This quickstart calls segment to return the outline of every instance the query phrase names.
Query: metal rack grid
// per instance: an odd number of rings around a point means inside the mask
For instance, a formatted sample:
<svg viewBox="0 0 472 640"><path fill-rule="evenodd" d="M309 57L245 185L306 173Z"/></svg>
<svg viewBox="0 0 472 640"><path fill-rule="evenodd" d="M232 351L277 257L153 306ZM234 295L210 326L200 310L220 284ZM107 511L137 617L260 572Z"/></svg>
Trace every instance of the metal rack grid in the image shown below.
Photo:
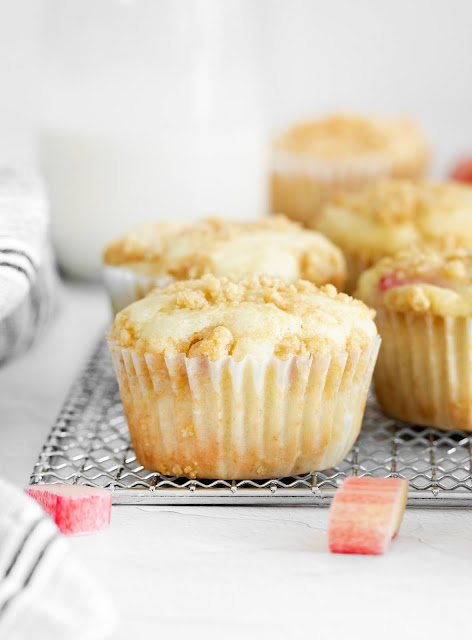
<svg viewBox="0 0 472 640"><path fill-rule="evenodd" d="M52 483L61 482L105 487L113 490L113 503L118 504L243 504L290 505L299 504L328 505L339 483L348 475L371 475L377 477L404 477L410 481L409 504L419 506L472 506L472 435L457 431L445 432L430 428L415 427L386 417L378 408L373 397L369 397L360 436L345 460L335 468L303 476L265 480L193 480L176 477L167 477L145 469L137 463L132 447L115 377L105 341L101 340L72 389L44 445L31 477L31 483Z"/></svg>

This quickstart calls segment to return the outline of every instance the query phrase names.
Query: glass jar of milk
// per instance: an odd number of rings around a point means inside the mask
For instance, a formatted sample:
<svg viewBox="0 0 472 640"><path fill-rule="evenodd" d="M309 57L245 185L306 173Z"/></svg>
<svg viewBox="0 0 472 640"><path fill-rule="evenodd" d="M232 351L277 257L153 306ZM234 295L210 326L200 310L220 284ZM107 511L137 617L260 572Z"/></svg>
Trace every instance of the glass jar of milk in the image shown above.
<svg viewBox="0 0 472 640"><path fill-rule="evenodd" d="M81 277L96 277L100 272L101 252L106 243L141 221L189 219L215 214L236 219L258 216L265 211L265 151L260 116L260 69L254 3L247 0L47 0L43 39L45 72L40 141L41 161L51 199L53 235L59 262L65 273Z"/></svg>

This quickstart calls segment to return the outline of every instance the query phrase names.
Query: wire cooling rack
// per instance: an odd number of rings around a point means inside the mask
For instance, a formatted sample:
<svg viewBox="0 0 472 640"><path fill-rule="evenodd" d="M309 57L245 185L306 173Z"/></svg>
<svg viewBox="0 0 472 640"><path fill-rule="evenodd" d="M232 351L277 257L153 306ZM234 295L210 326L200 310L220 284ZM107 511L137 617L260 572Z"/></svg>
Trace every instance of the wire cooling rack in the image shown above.
<svg viewBox="0 0 472 640"><path fill-rule="evenodd" d="M297 504L328 505L337 487L346 476L404 477L410 482L409 504L419 506L472 506L472 435L457 431L445 432L430 428L415 427L386 417L378 408L372 395L368 400L361 434L345 460L335 468L303 476L265 480L193 480L177 477L168 477L145 469L137 462L132 448L116 381L106 343L101 339L87 365L73 386L65 404L44 445L31 477L31 483L58 483L82 484L110 488L113 492L113 502L117 504L242 504L292 505Z"/></svg>

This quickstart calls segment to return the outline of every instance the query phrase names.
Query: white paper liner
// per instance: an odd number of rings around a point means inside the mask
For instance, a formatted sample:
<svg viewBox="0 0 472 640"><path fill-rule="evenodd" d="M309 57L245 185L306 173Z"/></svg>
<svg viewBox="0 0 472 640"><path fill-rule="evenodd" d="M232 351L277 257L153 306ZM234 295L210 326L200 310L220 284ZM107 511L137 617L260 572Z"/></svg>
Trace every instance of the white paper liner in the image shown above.
<svg viewBox="0 0 472 640"><path fill-rule="evenodd" d="M103 270L103 280L111 301L113 312L117 313L130 304L142 298L153 289L157 287L164 287L176 280L171 276L149 276L138 273L126 268L106 265Z"/></svg>
<svg viewBox="0 0 472 640"><path fill-rule="evenodd" d="M271 180L271 209L273 213L282 213L309 226L316 222L316 218L324 204L329 201L337 191L355 191L382 178L390 177L419 178L424 174L424 159L418 160L417 164L413 162L408 165L396 166L390 157L384 154L366 154L343 158L337 158L333 161L307 154L295 153L284 150L275 150L272 157Z"/></svg>
<svg viewBox="0 0 472 640"><path fill-rule="evenodd" d="M109 344L133 444L138 461L146 468L166 474L191 477L239 479L280 477L307 473L336 465L343 459L357 437L360 428L369 386L380 343L378 336L367 349L305 358L294 356L285 362L273 356L260 362L249 356L238 362L229 356L214 362L205 357L188 358L183 354L168 358L151 354L141 355L130 349L123 349L110 340Z"/></svg>
<svg viewBox="0 0 472 640"><path fill-rule="evenodd" d="M312 225L324 204L329 201L336 192L357 190L367 184L392 175L393 168L389 158L381 155L360 156L330 163L324 159L281 151L276 151L273 156L271 186L271 210L275 213L282 213L305 224Z"/></svg>
<svg viewBox="0 0 472 640"><path fill-rule="evenodd" d="M395 418L417 424L442 428L472 431L472 318L440 317L382 309L377 312L376 321L382 337L382 345L374 376L376 393L383 410Z"/></svg>

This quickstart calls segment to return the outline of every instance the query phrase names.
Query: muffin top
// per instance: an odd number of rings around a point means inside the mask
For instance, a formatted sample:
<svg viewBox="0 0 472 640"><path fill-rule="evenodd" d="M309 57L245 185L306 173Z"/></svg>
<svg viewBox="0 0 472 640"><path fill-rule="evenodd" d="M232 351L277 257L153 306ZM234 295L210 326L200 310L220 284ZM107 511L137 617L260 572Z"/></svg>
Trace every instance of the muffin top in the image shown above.
<svg viewBox="0 0 472 640"><path fill-rule="evenodd" d="M411 157L412 153L423 156L425 164L428 157L428 150L423 135L414 121L406 118L368 117L335 115L325 118L304 122L292 128L276 140L274 146L277 150L317 157L327 160L337 160L348 159L353 156L388 156L393 163L397 162L402 163Z"/></svg>
<svg viewBox="0 0 472 640"><path fill-rule="evenodd" d="M316 223L317 228L326 234L344 250L352 250L357 253L393 255L397 251L413 246L428 245L441 249L448 249L463 246L472 246L472 188L454 183L435 183L423 181L384 179L355 193L339 193L322 211Z"/></svg>
<svg viewBox="0 0 472 640"><path fill-rule="evenodd" d="M383 258L373 267L361 274L356 295L374 308L382 307L401 312L413 312L419 314L429 314L462 317L472 315L472 252L464 249L441 252L427 249L422 252L410 251L401 252L393 257Z"/></svg>
<svg viewBox="0 0 472 640"><path fill-rule="evenodd" d="M233 222L212 218L192 223L152 223L141 225L117 241L109 245L104 252L104 262L109 265L126 267L142 274L152 276L171 276L179 280L191 278L198 278L207 273L229 277L236 280L263 274L283 277L292 280L303 278L318 284L331 282L340 288L343 284L345 268L343 255L339 249L320 233L304 229L299 225L280 215L249 222Z"/></svg>
<svg viewBox="0 0 472 640"><path fill-rule="evenodd" d="M263 276L236 283L228 279L205 274L201 279L174 283L162 289L155 289L145 298L130 305L116 316L110 338L120 346L140 352L171 356L184 353L189 357L206 356L213 361L229 355L238 361L249 354L258 360L273 355L283 360L295 355L308 357L312 354L362 348L371 344L376 334L373 312L361 302L335 290L334 286L328 285L318 288L310 282L299 280L293 283L269 276Z"/></svg>

